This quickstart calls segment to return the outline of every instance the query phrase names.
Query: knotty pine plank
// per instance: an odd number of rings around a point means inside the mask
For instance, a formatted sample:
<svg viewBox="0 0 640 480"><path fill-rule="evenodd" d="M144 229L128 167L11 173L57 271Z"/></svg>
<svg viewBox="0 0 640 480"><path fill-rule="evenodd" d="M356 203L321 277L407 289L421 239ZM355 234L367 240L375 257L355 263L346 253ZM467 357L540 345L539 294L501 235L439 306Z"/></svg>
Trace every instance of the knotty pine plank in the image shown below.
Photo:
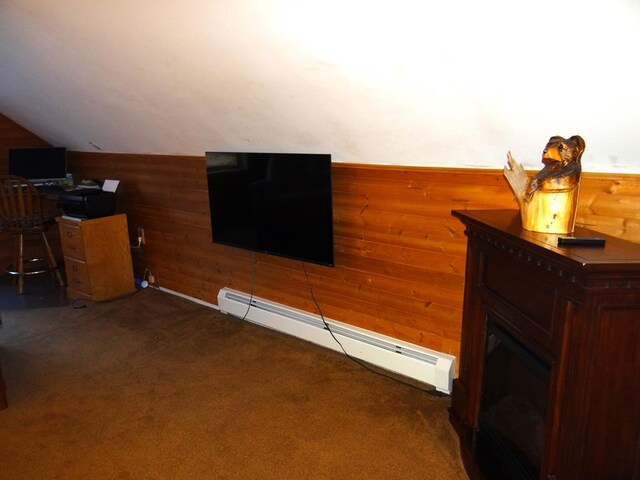
<svg viewBox="0 0 640 480"><path fill-rule="evenodd" d="M377 260L383 262L389 262L395 266L405 265L409 266L416 265L428 265L428 270L436 272L453 273L461 276L464 275L465 261L463 257L422 250L415 248L410 248L389 244L377 243L338 237L336 241L342 253L349 255L362 257L368 260Z"/></svg>
<svg viewBox="0 0 640 480"><path fill-rule="evenodd" d="M285 282L294 291L294 286L307 283L307 278L317 300L322 303L325 299L329 301L337 296L349 298L355 298L370 304L381 304L380 300L384 298L384 308L406 313L408 315L422 315L448 323L451 319L451 306L445 304L441 305L431 300L426 301L413 295L402 295L407 292L390 291L374 286L345 282L339 283L329 275L318 275L310 273L306 276L297 270L284 268L273 265L256 265L256 277L263 283L271 284L275 282L280 286ZM324 272L331 274L336 269L329 269ZM455 315L460 313L455 311Z"/></svg>
<svg viewBox="0 0 640 480"><path fill-rule="evenodd" d="M401 281L408 280L414 282L419 282L428 287L457 290L462 288L464 280L463 275L428 270L421 266L414 266L404 265L363 258L359 256L342 254L339 257L341 264L346 265L352 269L364 272L373 272Z"/></svg>
<svg viewBox="0 0 640 480"><path fill-rule="evenodd" d="M373 243L387 243L401 247L405 247L422 250L426 252L438 253L456 256L461 256L465 254L466 250L466 238L462 237L457 239L452 235L446 235L438 236L428 233L408 230L390 229L386 227L382 227L365 225L359 227L352 225L344 226L338 224L334 226L334 235L356 240L361 240Z"/></svg>
<svg viewBox="0 0 640 480"><path fill-rule="evenodd" d="M381 291L394 293L404 297L421 299L423 301L430 301L459 310L462 308L462 297L455 289L449 288L442 288L426 285L422 282L411 281L406 279L400 283L396 277L386 276L369 271L365 272L350 268L345 268L343 271L343 279L345 283L359 286L364 285L368 285Z"/></svg>

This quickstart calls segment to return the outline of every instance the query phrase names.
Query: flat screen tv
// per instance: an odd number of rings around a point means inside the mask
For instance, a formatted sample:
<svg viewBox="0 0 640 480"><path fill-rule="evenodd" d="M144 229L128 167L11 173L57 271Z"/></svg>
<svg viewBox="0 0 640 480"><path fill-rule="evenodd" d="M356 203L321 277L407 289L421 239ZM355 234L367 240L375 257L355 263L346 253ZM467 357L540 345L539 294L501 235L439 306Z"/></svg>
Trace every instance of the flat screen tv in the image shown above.
<svg viewBox="0 0 640 480"><path fill-rule="evenodd" d="M66 148L62 147L52 147L48 148L19 148L9 149L9 174L26 178L34 182L61 181L66 179L67 169L67 161Z"/></svg>
<svg viewBox="0 0 640 480"><path fill-rule="evenodd" d="M213 243L216 243L323 265L334 266L334 257L331 173L331 154L323 154L217 152L206 152L206 167Z"/></svg>

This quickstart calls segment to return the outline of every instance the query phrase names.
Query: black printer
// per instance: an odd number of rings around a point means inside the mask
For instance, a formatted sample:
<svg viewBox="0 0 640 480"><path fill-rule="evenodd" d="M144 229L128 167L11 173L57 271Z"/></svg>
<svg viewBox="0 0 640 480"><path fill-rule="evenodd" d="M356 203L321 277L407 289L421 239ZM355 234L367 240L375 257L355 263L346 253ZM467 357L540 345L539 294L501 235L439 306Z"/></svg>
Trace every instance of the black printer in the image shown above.
<svg viewBox="0 0 640 480"><path fill-rule="evenodd" d="M64 214L71 217L82 219L90 219L113 215L115 213L116 199L116 194L113 192L107 192L100 189L95 189L82 188L60 193L59 197Z"/></svg>

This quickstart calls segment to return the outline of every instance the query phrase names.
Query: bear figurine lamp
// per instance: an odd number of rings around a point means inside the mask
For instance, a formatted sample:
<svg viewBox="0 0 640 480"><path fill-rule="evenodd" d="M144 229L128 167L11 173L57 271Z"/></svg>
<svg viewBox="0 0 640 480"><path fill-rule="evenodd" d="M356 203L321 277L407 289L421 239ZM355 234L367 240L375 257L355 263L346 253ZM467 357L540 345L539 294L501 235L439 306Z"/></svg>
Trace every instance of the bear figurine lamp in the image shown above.
<svg viewBox="0 0 640 480"><path fill-rule="evenodd" d="M579 193L581 169L580 159L585 148L585 141L579 136L575 135L568 139L558 136L551 137L542 154L542 162L545 166L534 176L530 179L522 165L515 161L510 152L506 155L508 163L504 168L504 175L514 193L520 208L523 229L531 231L558 234L572 233L574 229Z"/></svg>

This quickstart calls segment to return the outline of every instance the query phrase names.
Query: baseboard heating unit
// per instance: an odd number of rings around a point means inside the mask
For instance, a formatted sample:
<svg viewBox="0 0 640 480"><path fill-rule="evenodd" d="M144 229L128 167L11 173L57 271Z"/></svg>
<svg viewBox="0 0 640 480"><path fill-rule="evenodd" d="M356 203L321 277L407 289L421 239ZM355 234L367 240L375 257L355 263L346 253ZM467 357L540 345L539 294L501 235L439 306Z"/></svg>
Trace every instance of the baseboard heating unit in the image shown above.
<svg viewBox="0 0 640 480"><path fill-rule="evenodd" d="M455 357L347 324L325 318L324 323L320 316L253 296L224 287L218 293L218 306L221 311L247 320L253 323L291 335L339 352L344 353L336 341L338 340L348 355L382 368L433 386L439 391L450 394L455 364Z"/></svg>

